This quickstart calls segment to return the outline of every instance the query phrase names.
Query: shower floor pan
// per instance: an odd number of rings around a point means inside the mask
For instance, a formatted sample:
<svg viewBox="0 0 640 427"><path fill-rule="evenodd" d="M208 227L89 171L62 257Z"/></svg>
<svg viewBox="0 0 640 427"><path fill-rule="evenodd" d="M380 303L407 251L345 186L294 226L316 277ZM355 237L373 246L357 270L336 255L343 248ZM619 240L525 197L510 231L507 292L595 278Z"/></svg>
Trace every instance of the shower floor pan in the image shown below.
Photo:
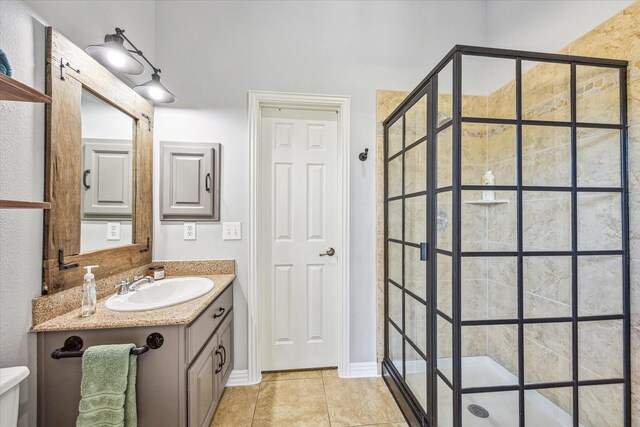
<svg viewBox="0 0 640 427"><path fill-rule="evenodd" d="M517 391L474 394L463 394L463 411L462 426L467 427L513 427L519 425L519 399ZM501 365L488 356L478 356L462 358L463 380L463 387L473 387L517 384L518 378ZM537 391L529 390L525 392L525 427L573 427L572 416ZM452 426L452 394L447 386L439 380L438 401L438 412L439 420L438 427ZM441 371L451 378L451 359L440 359L439 364Z"/></svg>

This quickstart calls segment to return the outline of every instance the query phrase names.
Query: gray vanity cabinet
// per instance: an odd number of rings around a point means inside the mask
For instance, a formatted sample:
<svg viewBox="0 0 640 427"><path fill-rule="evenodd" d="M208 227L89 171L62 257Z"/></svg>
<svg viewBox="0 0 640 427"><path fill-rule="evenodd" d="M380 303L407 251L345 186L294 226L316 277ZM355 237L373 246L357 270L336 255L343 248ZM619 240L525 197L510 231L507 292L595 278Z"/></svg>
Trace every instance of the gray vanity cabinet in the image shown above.
<svg viewBox="0 0 640 427"><path fill-rule="evenodd" d="M233 322L231 315L227 315L222 322L214 335L193 363L188 372L188 403L189 407L188 411L189 427L207 427L210 422L224 389L227 380L231 372L233 352L232 341Z"/></svg>
<svg viewBox="0 0 640 427"><path fill-rule="evenodd" d="M164 338L163 346L139 355L136 384L137 394L138 425L158 427L207 427L211 421L233 366L233 314L232 303L233 285L229 285L191 324L108 329L38 332L38 426L75 426L80 398L80 386L82 375L82 357L52 359L51 353L62 346L65 340L71 336L80 336L83 341L83 349L96 345L118 343L133 343L141 347L151 333L160 333Z"/></svg>
<svg viewBox="0 0 640 427"><path fill-rule="evenodd" d="M214 221L219 219L220 175L220 144L210 143L191 143L161 142L161 183L160 200L162 220L190 220L194 221L203 220Z"/></svg>
<svg viewBox="0 0 640 427"><path fill-rule="evenodd" d="M131 141L94 139L83 139L83 146L82 203L83 217L88 219L117 218L130 219L132 212L132 146Z"/></svg>

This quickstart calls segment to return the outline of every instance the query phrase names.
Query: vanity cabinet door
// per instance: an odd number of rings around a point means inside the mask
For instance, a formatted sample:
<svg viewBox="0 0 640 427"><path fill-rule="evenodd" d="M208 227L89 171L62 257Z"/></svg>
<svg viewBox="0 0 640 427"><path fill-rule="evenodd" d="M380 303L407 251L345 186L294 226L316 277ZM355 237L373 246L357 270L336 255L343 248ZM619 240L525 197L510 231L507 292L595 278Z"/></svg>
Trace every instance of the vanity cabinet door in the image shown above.
<svg viewBox="0 0 640 427"><path fill-rule="evenodd" d="M116 217L130 219L132 212L132 146L131 141L88 139L83 139L83 159L82 190L83 196L82 200L83 218L95 219Z"/></svg>
<svg viewBox="0 0 640 427"><path fill-rule="evenodd" d="M161 214L163 220L219 220L219 166L220 144L184 144L169 142L161 142Z"/></svg>
<svg viewBox="0 0 640 427"><path fill-rule="evenodd" d="M223 363L218 372L217 377L219 393L221 395L224 389L227 380L231 372L233 364L233 313L231 311L221 325L217 333L218 337L218 348L223 352Z"/></svg>
<svg viewBox="0 0 640 427"><path fill-rule="evenodd" d="M218 385L218 377L216 372L220 367L223 361L223 355L218 346L218 334L214 334L201 353L188 370L188 423L189 427L207 427L209 424L216 408L219 396Z"/></svg>

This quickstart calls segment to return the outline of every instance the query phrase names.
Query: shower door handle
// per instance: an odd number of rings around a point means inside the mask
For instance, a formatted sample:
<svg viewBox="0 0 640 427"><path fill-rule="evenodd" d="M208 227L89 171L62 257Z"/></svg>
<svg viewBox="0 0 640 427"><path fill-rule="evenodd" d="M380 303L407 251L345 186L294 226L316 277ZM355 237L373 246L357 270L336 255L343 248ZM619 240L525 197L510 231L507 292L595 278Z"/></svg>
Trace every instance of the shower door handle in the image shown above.
<svg viewBox="0 0 640 427"><path fill-rule="evenodd" d="M427 261L428 259L428 246L426 242L421 242L420 247L420 260L423 261Z"/></svg>

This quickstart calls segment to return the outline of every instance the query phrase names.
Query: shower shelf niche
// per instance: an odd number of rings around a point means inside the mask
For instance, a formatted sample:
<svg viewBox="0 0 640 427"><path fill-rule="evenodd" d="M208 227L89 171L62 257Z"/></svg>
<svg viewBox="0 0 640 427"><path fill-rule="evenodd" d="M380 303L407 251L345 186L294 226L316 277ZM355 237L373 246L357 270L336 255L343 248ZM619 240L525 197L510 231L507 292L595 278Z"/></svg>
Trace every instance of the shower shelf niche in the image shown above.
<svg viewBox="0 0 640 427"><path fill-rule="evenodd" d="M496 200L479 200L467 201L463 202L464 204L477 205L490 205L505 204L509 203L509 200L503 199L498 199Z"/></svg>

